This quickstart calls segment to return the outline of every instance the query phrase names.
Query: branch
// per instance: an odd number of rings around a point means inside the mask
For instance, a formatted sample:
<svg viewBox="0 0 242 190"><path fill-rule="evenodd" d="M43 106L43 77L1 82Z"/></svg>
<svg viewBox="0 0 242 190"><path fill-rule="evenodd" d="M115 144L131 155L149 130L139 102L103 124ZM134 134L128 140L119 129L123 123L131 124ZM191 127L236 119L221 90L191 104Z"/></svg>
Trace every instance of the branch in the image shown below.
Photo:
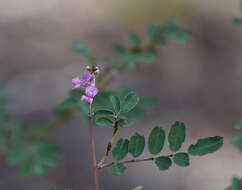
<svg viewBox="0 0 242 190"><path fill-rule="evenodd" d="M114 129L113 132L111 140L108 142L105 155L103 156L101 160L98 164L98 166L100 166L104 164L110 153L112 149L112 145L114 144L115 140L119 133L120 129L118 125L118 122L115 122L113 129Z"/></svg>
<svg viewBox="0 0 242 190"><path fill-rule="evenodd" d="M128 160L121 162L113 162L101 165L102 166L99 166L100 169L108 167L110 167L115 164L124 164L135 163L148 161L152 161L161 156L156 156L158 157L151 157L143 159L136 159ZM166 157L173 157L173 154L169 154L171 155L167 155Z"/></svg>

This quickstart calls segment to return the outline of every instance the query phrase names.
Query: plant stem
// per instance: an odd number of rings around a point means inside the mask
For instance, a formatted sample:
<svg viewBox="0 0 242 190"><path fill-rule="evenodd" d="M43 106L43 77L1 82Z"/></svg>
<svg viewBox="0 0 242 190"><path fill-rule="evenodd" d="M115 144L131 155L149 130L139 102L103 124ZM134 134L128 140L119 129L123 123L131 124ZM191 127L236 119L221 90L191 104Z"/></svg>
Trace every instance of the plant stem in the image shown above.
<svg viewBox="0 0 242 190"><path fill-rule="evenodd" d="M101 160L98 164L98 167L103 165L108 157L112 149L112 145L114 144L115 140L119 133L120 129L118 125L118 122L115 122L115 125L113 127L113 131L111 140L109 141L106 148L106 152L104 156L103 156Z"/></svg>
<svg viewBox="0 0 242 190"><path fill-rule="evenodd" d="M97 165L96 153L95 142L94 134L93 129L93 118L92 107L90 103L89 110L88 118L89 126L89 133L90 141L91 151L90 149L91 154L92 164L94 176L94 189L96 190L100 190L100 182L99 171L99 167Z"/></svg>
<svg viewBox="0 0 242 190"><path fill-rule="evenodd" d="M157 158L161 156L156 156L158 157L151 157L143 159L136 159L128 160L121 162L113 162L101 165L102 166L99 166L100 169L108 167L110 167L115 164L117 163L122 164L126 164L133 163L142 162L155 160ZM174 155L172 154L168 155L167 156L167 157L171 157Z"/></svg>

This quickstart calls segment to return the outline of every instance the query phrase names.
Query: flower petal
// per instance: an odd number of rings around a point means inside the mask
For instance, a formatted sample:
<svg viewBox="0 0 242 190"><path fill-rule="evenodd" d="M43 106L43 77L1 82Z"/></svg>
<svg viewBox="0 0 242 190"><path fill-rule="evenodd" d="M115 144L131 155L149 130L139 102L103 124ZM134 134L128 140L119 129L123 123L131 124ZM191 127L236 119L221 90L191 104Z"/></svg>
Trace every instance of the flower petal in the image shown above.
<svg viewBox="0 0 242 190"><path fill-rule="evenodd" d="M93 97L97 95L98 91L98 89L94 86L88 86L85 90L86 95L93 98Z"/></svg>
<svg viewBox="0 0 242 190"><path fill-rule="evenodd" d="M91 80L92 75L90 73L86 72L85 71L82 75L82 81L85 83L89 82L90 78Z"/></svg>
<svg viewBox="0 0 242 190"><path fill-rule="evenodd" d="M88 96L83 95L81 98L81 102L82 101L86 102L90 104L93 102L93 98Z"/></svg>
<svg viewBox="0 0 242 190"><path fill-rule="evenodd" d="M76 77L72 79L72 83L74 89L75 88L81 87L81 80L77 77Z"/></svg>

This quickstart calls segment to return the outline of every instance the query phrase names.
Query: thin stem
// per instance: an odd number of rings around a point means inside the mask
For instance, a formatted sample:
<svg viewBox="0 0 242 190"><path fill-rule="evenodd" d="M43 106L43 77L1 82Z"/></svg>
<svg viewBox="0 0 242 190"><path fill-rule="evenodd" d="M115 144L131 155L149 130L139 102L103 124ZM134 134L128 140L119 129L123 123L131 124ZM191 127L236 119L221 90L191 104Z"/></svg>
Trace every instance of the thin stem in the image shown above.
<svg viewBox="0 0 242 190"><path fill-rule="evenodd" d="M124 164L135 163L148 161L152 161L161 156L156 156L158 157L151 157L143 159L133 159L120 162L113 162L101 165L102 166L99 166L100 169L108 167L110 167L115 164L119 163L120 164ZM172 154L168 155L167 156L167 157L171 157L174 155Z"/></svg>
<svg viewBox="0 0 242 190"><path fill-rule="evenodd" d="M101 160L98 164L98 166L102 166L104 164L108 157L112 149L113 143L114 145L115 140L119 133L120 129L118 125L118 122L115 122L115 125L113 127L113 131L111 140L109 141L106 148L106 152L104 156L103 156Z"/></svg>
<svg viewBox="0 0 242 190"><path fill-rule="evenodd" d="M94 177L94 189L96 190L100 190L100 182L99 171L99 167L97 165L96 153L95 142L93 128L93 121L92 123L93 118L92 107L90 103L89 110L88 118L89 126L89 133L90 139L91 151L90 149L92 162Z"/></svg>

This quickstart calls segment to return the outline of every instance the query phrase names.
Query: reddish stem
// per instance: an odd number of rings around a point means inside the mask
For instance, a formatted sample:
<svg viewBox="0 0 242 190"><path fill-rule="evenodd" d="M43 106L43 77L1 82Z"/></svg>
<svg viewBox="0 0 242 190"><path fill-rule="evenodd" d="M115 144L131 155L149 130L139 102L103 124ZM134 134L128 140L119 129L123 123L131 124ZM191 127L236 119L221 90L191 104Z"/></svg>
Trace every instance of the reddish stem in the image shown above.
<svg viewBox="0 0 242 190"><path fill-rule="evenodd" d="M92 117L91 104L90 106L88 118L89 124L89 131L90 141L91 151L90 149L91 154L92 164L94 176L94 189L96 190L100 190L100 184L99 169L97 165L96 153L95 142L94 134L93 129Z"/></svg>

